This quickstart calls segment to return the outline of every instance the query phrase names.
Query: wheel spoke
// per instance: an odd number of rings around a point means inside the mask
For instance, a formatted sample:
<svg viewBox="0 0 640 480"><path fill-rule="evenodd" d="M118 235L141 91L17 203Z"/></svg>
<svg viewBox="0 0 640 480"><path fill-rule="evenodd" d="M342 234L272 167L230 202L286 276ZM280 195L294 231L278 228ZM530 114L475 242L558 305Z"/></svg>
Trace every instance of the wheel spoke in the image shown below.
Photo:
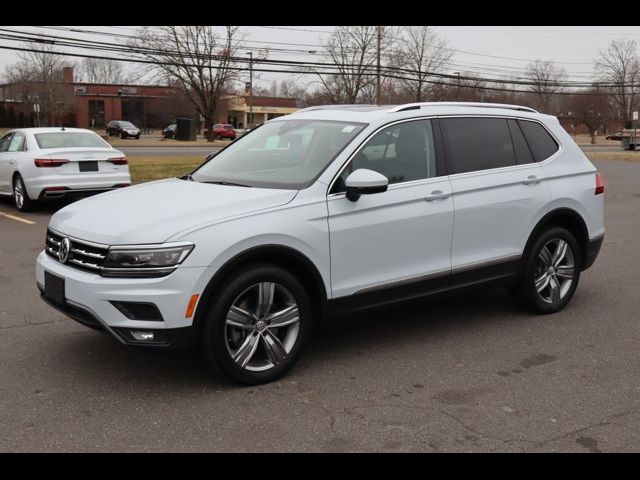
<svg viewBox="0 0 640 480"><path fill-rule="evenodd" d="M230 309L227 315L226 323L227 325L242 329L252 329L253 327L254 316L250 313L234 305Z"/></svg>
<svg viewBox="0 0 640 480"><path fill-rule="evenodd" d="M552 256L549 250L546 245L545 245L540 252L539 257L542 261L545 267L547 267L551 266Z"/></svg>
<svg viewBox="0 0 640 480"><path fill-rule="evenodd" d="M254 331L247 335L246 339L233 356L233 360L237 363L242 367L246 366L253 356L257 348L260 338L260 334Z"/></svg>
<svg viewBox="0 0 640 480"><path fill-rule="evenodd" d="M548 272L544 272L540 277L535 280L535 286L538 293L539 293L545 289L549 284L551 276Z"/></svg>
<svg viewBox="0 0 640 480"><path fill-rule="evenodd" d="M277 312L273 313L266 318L269 322L269 328L275 328L285 326L299 321L299 311L297 305L294 304L284 309Z"/></svg>
<svg viewBox="0 0 640 480"><path fill-rule="evenodd" d="M573 279L574 275L574 266L572 265L561 265L563 266L558 266L556 269L556 276L565 279Z"/></svg>
<svg viewBox="0 0 640 480"><path fill-rule="evenodd" d="M560 285L556 278L554 276L550 275L550 298L552 303L558 303L560 300L560 293L561 295Z"/></svg>
<svg viewBox="0 0 640 480"><path fill-rule="evenodd" d="M566 254L568 246L567 242L561 239L559 239L556 246L553 256L551 260L551 264L556 268L564 258Z"/></svg>
<svg viewBox="0 0 640 480"><path fill-rule="evenodd" d="M270 361L276 366L283 361L287 354L285 349L278 337L268 330L264 330L261 335L263 346L264 344L265 351Z"/></svg>
<svg viewBox="0 0 640 480"><path fill-rule="evenodd" d="M256 312L257 316L266 316L269 314L273 304L274 295L275 291L275 283L271 282L263 282L258 285L258 296Z"/></svg>

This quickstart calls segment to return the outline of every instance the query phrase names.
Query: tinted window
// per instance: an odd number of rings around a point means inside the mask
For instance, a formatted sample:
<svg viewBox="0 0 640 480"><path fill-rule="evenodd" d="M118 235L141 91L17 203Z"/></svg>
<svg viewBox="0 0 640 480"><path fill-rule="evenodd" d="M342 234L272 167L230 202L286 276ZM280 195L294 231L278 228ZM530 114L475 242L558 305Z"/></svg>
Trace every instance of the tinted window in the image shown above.
<svg viewBox="0 0 640 480"><path fill-rule="evenodd" d="M490 118L449 118L441 120L449 173L453 174L511 166L516 164L514 149L506 119Z"/></svg>
<svg viewBox="0 0 640 480"><path fill-rule="evenodd" d="M528 146L524 136L520 128L515 120L508 120L509 127L515 150L516 158L518 164L526 164L534 162L534 158Z"/></svg>
<svg viewBox="0 0 640 480"><path fill-rule="evenodd" d="M0 139L0 152L6 152L10 143L11 139L13 135L13 132L10 132Z"/></svg>
<svg viewBox="0 0 640 480"><path fill-rule="evenodd" d="M436 162L432 124L429 120L421 120L396 124L381 131L371 138L361 150L354 157L335 183L331 193L344 192L346 178L354 171L358 169L369 169L380 173L388 178L390 184L418 180L436 176Z"/></svg>
<svg viewBox="0 0 640 480"><path fill-rule="evenodd" d="M537 122L518 120L519 125L520 125L536 161L542 161L553 155L558 149L558 145L545 128Z"/></svg>

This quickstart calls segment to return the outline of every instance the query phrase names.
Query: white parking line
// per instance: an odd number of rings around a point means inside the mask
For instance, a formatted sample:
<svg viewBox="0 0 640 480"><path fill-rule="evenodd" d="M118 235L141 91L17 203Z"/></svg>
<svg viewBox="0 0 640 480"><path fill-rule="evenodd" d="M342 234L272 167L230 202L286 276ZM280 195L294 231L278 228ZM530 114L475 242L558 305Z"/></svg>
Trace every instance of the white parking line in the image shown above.
<svg viewBox="0 0 640 480"><path fill-rule="evenodd" d="M36 223L36 222L29 220L16 216L13 215L0 212L0 216L1 216L17 221L27 224L32 225Z"/></svg>

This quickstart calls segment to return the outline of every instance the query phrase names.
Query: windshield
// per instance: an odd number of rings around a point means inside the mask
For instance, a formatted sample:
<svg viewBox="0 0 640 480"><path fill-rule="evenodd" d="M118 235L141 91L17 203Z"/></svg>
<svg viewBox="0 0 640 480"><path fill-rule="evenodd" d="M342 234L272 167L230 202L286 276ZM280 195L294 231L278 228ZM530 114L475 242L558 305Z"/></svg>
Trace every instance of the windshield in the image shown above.
<svg viewBox="0 0 640 480"><path fill-rule="evenodd" d="M123 121L124 122L120 122L120 126L124 128L136 128L133 124L129 122Z"/></svg>
<svg viewBox="0 0 640 480"><path fill-rule="evenodd" d="M237 140L195 171L191 177L194 181L205 182L220 182L267 188L301 189L306 188L367 124L336 121L304 120L283 120L265 124L248 135Z"/></svg>
<svg viewBox="0 0 640 480"><path fill-rule="evenodd" d="M49 133L43 133L35 134L34 136L40 149L56 148L79 147L88 147L111 148L111 146L97 135L91 132L51 132Z"/></svg>

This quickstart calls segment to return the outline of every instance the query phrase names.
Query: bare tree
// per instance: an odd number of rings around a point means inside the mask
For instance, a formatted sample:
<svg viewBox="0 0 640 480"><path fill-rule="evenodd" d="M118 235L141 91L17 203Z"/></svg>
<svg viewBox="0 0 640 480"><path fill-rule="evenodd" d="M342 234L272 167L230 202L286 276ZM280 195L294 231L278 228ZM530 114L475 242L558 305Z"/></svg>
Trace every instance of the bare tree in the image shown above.
<svg viewBox="0 0 640 480"><path fill-rule="evenodd" d="M31 111L33 104L39 104L43 123L50 126L61 124L73 106L74 100L73 92L63 82L63 68L71 65L53 45L46 43L38 44L37 51L19 52L19 61L7 67L5 74L6 82L12 84L16 95ZM30 43L25 47L32 48Z"/></svg>
<svg viewBox="0 0 640 480"><path fill-rule="evenodd" d="M175 79L193 104L196 110L204 119L206 134L209 141L213 141L213 126L216 122L217 107L220 98L230 87L231 82L237 78L237 71L233 68L237 61L236 56L242 36L237 27L229 26L224 27L224 34L219 34L213 26L160 26L156 27L141 27L136 38L132 43L142 52L143 57L153 62L157 73L171 79Z"/></svg>
<svg viewBox="0 0 640 480"><path fill-rule="evenodd" d="M430 26L406 26L401 28L399 38L394 42L394 46L389 57L389 65L404 69L399 75L406 78L399 80L401 85L407 92L412 101L422 102L430 91L431 84L427 83L433 73L440 72L453 55L453 51L448 48L445 40L441 38Z"/></svg>
<svg viewBox="0 0 640 480"><path fill-rule="evenodd" d="M632 128L632 112L635 107L639 90L638 82L640 81L640 63L637 53L637 46L635 40L612 40L606 51L601 51L600 56L595 64L596 71L600 80L607 83L607 88L613 92L612 97L625 128Z"/></svg>
<svg viewBox="0 0 640 480"><path fill-rule="evenodd" d="M591 135L591 143L595 145L596 139L597 131L602 125L607 116L609 109L608 97L598 88L594 88L581 94L572 95L567 102L567 107L578 124L582 124L587 128Z"/></svg>
<svg viewBox="0 0 640 480"><path fill-rule="evenodd" d="M376 78L375 73L378 31L378 27L372 26L338 26L335 31L323 46L326 51L327 58L337 72L332 74L317 73L321 83L332 103L355 103L359 101L365 88L375 82ZM384 52L390 45L392 31L390 27L381 27L381 51ZM320 71L328 67L317 67Z"/></svg>
<svg viewBox="0 0 640 480"><path fill-rule="evenodd" d="M545 61L537 60L527 65L525 75L532 84L530 88L535 97L538 108L544 112L551 113L557 98L557 94L563 90L561 82L565 80L567 76L566 72L563 68L556 66L553 61Z"/></svg>
<svg viewBox="0 0 640 480"><path fill-rule="evenodd" d="M83 81L90 83L99 83L116 84L127 83L128 81L125 75L123 66L121 62L106 59L90 58L86 58L81 63L80 68Z"/></svg>

